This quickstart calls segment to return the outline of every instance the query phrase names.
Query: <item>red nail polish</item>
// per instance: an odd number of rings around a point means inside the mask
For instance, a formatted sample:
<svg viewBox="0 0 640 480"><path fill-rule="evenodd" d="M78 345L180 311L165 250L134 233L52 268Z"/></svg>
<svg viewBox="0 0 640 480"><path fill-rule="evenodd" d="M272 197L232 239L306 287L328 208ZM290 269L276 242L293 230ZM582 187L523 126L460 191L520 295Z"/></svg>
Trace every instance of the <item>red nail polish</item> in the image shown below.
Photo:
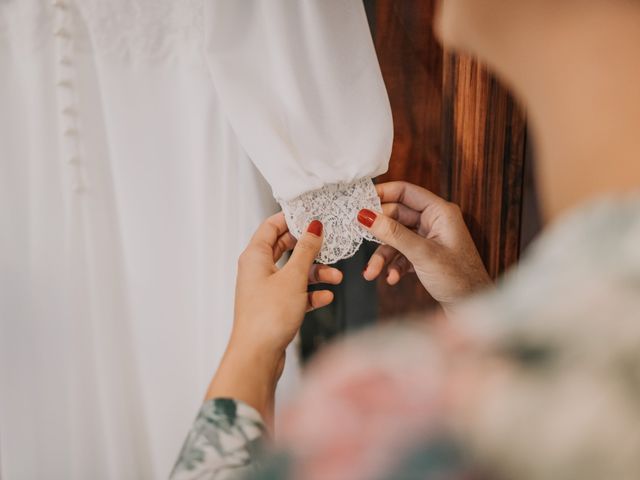
<svg viewBox="0 0 640 480"><path fill-rule="evenodd" d="M357 218L359 222L365 226L369 228L373 225L377 217L377 214L370 210L366 209L363 209L359 211Z"/></svg>
<svg viewBox="0 0 640 480"><path fill-rule="evenodd" d="M307 229L308 232L315 235L319 237L322 235L323 229L323 224L318 220L313 220L309 225Z"/></svg>

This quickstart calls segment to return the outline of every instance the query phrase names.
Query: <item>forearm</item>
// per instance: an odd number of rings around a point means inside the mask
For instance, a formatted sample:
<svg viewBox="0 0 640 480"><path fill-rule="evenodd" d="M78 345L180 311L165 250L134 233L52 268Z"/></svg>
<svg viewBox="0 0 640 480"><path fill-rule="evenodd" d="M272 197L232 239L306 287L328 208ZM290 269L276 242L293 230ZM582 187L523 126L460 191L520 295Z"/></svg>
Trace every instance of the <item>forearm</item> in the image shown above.
<svg viewBox="0 0 640 480"><path fill-rule="evenodd" d="M285 350L300 327L305 311L327 305L333 298L329 291L307 292L311 269L322 244L321 228L312 222L310 229L297 241L288 231L283 213L271 217L260 226L239 261L236 295L236 311L232 336L224 356L207 392L203 405L188 435L171 478L181 480L242 478L259 464L260 450L265 440L265 432L273 423L274 400L276 385L284 366ZM343 276L335 268L325 267L314 272L314 277L325 283L339 284ZM295 250L285 268L279 269L276 264L285 250Z"/></svg>
<svg viewBox="0 0 640 480"><path fill-rule="evenodd" d="M284 360L284 353L280 355L260 351L247 345L237 344L231 342L211 383L207 392L205 400L216 398L230 398L241 401L253 407L261 414L268 429L272 429L274 413L275 393L277 382L281 373Z"/></svg>

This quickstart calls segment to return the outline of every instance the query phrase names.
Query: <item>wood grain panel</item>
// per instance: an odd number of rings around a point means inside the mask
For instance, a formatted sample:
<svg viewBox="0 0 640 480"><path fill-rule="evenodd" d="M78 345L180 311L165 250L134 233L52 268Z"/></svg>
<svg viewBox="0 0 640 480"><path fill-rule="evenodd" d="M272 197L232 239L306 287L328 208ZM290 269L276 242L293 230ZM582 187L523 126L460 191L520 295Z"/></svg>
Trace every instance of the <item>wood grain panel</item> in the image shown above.
<svg viewBox="0 0 640 480"><path fill-rule="evenodd" d="M520 228L526 133L524 116L509 95L485 69L471 58L445 54L443 88L443 123L442 142L443 156L450 165L449 190L451 200L459 204L487 268L494 278L517 260L520 246Z"/></svg>
<svg viewBox="0 0 640 480"><path fill-rule="evenodd" d="M525 120L509 95L476 61L444 53L432 32L436 0L365 0L375 44L394 114L395 139L389 173L378 180L405 180L422 186L459 204L489 271L495 277L518 259L519 249L523 165L525 146ZM377 285L380 317L393 316L432 307L434 303L413 276L390 289L383 280Z"/></svg>
<svg viewBox="0 0 640 480"><path fill-rule="evenodd" d="M490 273L494 276L516 261L519 252L525 131L525 120L508 95L484 69L471 59L445 54L431 32L436 0L364 0L376 48L393 110L395 137L389 172L378 181L403 180L423 186L459 204ZM301 350L303 359L309 359L320 347L346 331L375 322L377 317L383 319L432 308L436 305L414 276L407 276L398 286L390 287L381 280L375 287L365 283L360 273L374 246L366 245L358 256L338 264L346 276L341 287L333 288L337 299L331 306L308 314L301 332Z"/></svg>
<svg viewBox="0 0 640 480"><path fill-rule="evenodd" d="M418 1L382 1L370 2L369 16L376 47L394 115L394 129L395 133L393 151L389 172L379 179L383 181L402 179L414 179L438 193L443 193L443 172L447 168L443 163L440 148L442 125L441 121L443 56L430 27L433 21L434 0Z"/></svg>
<svg viewBox="0 0 640 480"><path fill-rule="evenodd" d="M377 181L405 180L420 185L442 195L447 195L448 183L448 167L441 153L442 121L442 90L443 54L431 30L435 6L435 0L416 1L396 0L366 0L365 3L381 68L388 92L394 116L394 143L389 172ZM407 276L396 286L390 287L382 280L378 282L378 296L379 314L381 318L435 307L435 303L414 276Z"/></svg>

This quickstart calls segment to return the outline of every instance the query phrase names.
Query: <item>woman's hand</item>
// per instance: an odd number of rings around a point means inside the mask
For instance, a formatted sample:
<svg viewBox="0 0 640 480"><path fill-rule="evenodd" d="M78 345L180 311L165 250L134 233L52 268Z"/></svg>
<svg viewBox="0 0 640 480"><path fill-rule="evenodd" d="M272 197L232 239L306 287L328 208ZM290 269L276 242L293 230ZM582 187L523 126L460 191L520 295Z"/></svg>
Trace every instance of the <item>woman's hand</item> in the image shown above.
<svg viewBox="0 0 640 480"><path fill-rule="evenodd" d="M447 312L464 297L491 284L491 280L484 266L464 221L459 207L420 187L404 182L390 182L376 186L383 208L383 216L365 209L358 214L358 221L386 245L380 246L372 256L363 275L368 280L376 279L386 268L388 284L395 285L406 273L415 272L426 290Z"/></svg>
<svg viewBox="0 0 640 480"><path fill-rule="evenodd" d="M288 230L283 214L279 213L266 220L256 232L249 245L239 258L235 305L235 317L231 342L258 350L270 355L280 356L293 339L301 325L305 313L330 304L333 299L332 292L325 290L308 292L308 285L317 283L340 284L343 274L337 269L323 265L314 265L314 260L321 248L323 225L318 221L313 221L298 242ZM275 265L284 253L293 249L291 257L281 270Z"/></svg>
<svg viewBox="0 0 640 480"><path fill-rule="evenodd" d="M314 265L314 260L322 245L322 224L318 221L311 222L306 233L297 241L288 230L283 214L279 213L266 220L255 233L249 245L241 255L238 264L235 305L235 317L231 336L225 355L208 391L207 398L226 397L242 400L260 411L267 422L271 420L275 387L284 366L285 350L300 328L305 312L328 305L333 299L333 293L323 290L308 292L308 285L316 283L339 284L342 280L342 273L337 269L322 265ZM293 249L293 253L284 267L279 269L276 264L284 253Z"/></svg>

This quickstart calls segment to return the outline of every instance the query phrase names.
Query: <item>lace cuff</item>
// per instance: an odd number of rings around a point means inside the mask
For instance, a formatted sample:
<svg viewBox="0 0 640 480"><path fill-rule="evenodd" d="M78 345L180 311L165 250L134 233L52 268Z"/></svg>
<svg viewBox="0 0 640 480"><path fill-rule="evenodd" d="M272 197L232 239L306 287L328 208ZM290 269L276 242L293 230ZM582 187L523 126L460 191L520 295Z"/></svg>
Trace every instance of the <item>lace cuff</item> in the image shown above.
<svg viewBox="0 0 640 480"><path fill-rule="evenodd" d="M324 224L324 241L322 249L316 259L321 264L332 264L340 260L352 257L358 250L364 239L381 243L357 223L357 212L364 208L379 212L383 209L371 178L366 177L351 183L328 184L319 189L305 193L289 201L279 201L284 213L290 232L298 239L310 222L317 219Z"/></svg>

